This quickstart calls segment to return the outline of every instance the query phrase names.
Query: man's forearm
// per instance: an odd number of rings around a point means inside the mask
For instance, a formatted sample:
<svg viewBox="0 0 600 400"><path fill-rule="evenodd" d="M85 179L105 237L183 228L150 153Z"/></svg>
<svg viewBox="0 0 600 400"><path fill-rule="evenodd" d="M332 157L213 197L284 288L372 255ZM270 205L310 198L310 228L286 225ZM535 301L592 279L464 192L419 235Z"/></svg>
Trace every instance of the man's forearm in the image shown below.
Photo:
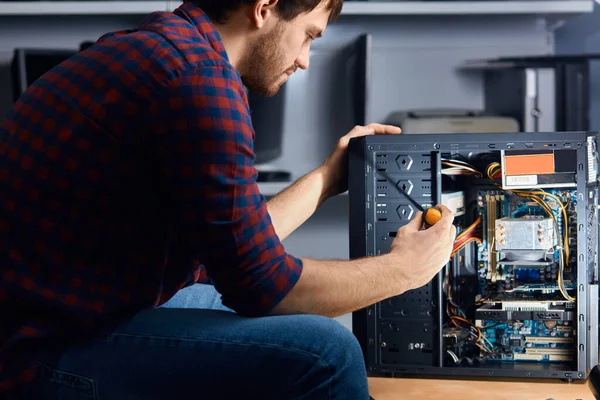
<svg viewBox="0 0 600 400"><path fill-rule="evenodd" d="M327 198L327 182L324 174L320 169L316 169L298 180L281 192L267 202L267 208L272 220L273 225L280 240L284 239L307 220L315 211Z"/></svg>
<svg viewBox="0 0 600 400"><path fill-rule="evenodd" d="M384 299L403 293L410 286L409 282L400 283L395 272L400 266L398 257L389 254L381 256L347 261L317 261L303 258L304 268L299 280L296 285L281 302L273 309L272 314L315 314L334 317L349 313L373 304Z"/></svg>

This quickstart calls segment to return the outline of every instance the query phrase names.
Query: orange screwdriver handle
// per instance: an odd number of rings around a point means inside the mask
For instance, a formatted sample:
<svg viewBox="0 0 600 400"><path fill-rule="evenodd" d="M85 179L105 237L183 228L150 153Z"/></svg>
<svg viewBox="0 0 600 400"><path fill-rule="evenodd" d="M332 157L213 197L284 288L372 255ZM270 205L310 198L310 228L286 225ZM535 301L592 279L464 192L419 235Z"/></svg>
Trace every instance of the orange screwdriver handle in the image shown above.
<svg viewBox="0 0 600 400"><path fill-rule="evenodd" d="M423 221L426 225L431 226L435 225L442 217L442 215L440 211L434 208L427 208L423 213L422 217Z"/></svg>

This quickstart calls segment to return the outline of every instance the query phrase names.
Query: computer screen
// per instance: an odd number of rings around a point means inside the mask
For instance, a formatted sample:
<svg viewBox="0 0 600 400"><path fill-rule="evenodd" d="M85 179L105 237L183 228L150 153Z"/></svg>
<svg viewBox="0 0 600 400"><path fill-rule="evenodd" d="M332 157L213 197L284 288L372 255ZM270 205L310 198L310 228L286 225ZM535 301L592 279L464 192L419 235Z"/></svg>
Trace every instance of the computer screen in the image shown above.
<svg viewBox="0 0 600 400"><path fill-rule="evenodd" d="M247 91L252 121L255 132L255 139L254 146L256 155L255 164L264 164L274 160L281 156L282 150L282 143L284 128L284 114L286 103L286 84L284 84L276 95L272 97L264 97L256 94L250 91Z"/></svg>

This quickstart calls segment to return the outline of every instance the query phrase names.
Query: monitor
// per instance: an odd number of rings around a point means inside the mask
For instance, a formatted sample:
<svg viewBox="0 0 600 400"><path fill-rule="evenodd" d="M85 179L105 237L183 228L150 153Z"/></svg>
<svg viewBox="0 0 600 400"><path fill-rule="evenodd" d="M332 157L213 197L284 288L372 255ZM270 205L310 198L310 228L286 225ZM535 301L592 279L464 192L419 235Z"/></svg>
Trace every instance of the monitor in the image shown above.
<svg viewBox="0 0 600 400"><path fill-rule="evenodd" d="M282 152L282 143L284 127L284 114L286 102L286 90L287 84L283 84L276 96L268 97L261 96L250 91L247 91L249 104L251 111L251 117L253 126L255 133L254 149L256 156L255 163L259 165L270 162L281 156Z"/></svg>

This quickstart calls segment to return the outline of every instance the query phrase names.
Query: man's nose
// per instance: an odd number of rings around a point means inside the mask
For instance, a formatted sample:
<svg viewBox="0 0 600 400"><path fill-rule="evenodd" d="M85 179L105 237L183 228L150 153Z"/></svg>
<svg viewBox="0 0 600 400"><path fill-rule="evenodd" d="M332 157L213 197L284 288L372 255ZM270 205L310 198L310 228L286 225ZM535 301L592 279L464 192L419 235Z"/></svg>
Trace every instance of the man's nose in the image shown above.
<svg viewBox="0 0 600 400"><path fill-rule="evenodd" d="M311 46L308 45L304 46L299 56L296 61L296 65L300 68L304 70L308 69L309 65L310 51L310 47Z"/></svg>

